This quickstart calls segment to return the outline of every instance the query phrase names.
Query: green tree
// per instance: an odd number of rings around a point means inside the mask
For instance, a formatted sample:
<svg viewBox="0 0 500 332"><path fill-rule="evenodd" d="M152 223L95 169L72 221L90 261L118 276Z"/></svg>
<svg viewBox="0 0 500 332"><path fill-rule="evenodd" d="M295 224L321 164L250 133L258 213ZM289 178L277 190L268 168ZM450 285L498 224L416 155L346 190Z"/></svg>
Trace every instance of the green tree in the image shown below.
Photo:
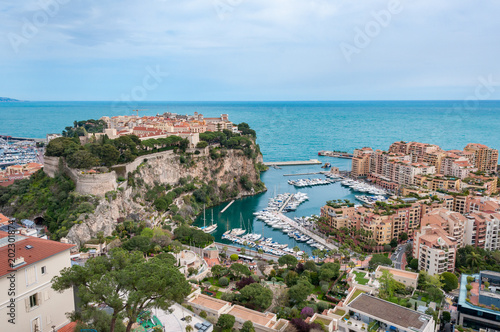
<svg viewBox="0 0 500 332"><path fill-rule="evenodd" d="M449 292L457 288L458 288L458 279L456 275L450 272L446 272L442 273L440 278L443 284L443 289L445 292Z"/></svg>
<svg viewBox="0 0 500 332"><path fill-rule="evenodd" d="M93 155L93 154L86 150L78 150L73 153L67 157L67 163L70 168L88 169L99 165L100 163L99 159Z"/></svg>
<svg viewBox="0 0 500 332"><path fill-rule="evenodd" d="M239 258L240 257L236 254L232 254L231 253L230 258L232 261L237 261Z"/></svg>
<svg viewBox="0 0 500 332"><path fill-rule="evenodd" d="M410 260L409 267L414 270L418 270L418 259L414 258Z"/></svg>
<svg viewBox="0 0 500 332"><path fill-rule="evenodd" d="M175 302L181 302L190 292L190 285L174 265L175 260L171 254L160 254L148 260L139 252L130 253L120 248L111 249L109 256L101 256L90 259L86 262L85 266L75 265L70 268L63 269L60 274L52 279L52 289L61 292L69 288L76 287L82 304L80 309L84 312L92 308L95 303L105 304L113 309L110 325L110 331L113 332L118 318L123 316L128 318L127 332L131 330L132 325L140 313L156 307L166 310Z"/></svg>
<svg viewBox="0 0 500 332"><path fill-rule="evenodd" d="M265 287L258 283L253 283L246 286L240 290L240 298L242 302L246 302L251 304L261 309L266 309L271 305L273 297L273 292L269 288Z"/></svg>
<svg viewBox="0 0 500 332"><path fill-rule="evenodd" d="M406 232L402 232L404 233L399 234L399 239L400 241L404 241L408 240L408 234Z"/></svg>
<svg viewBox="0 0 500 332"><path fill-rule="evenodd" d="M369 268L372 270L374 270L380 265L392 266L392 262L390 258L387 257L382 254L374 254L371 259L369 263Z"/></svg>
<svg viewBox="0 0 500 332"><path fill-rule="evenodd" d="M235 323L235 317L231 315L227 314L222 314L219 318L216 325L218 327L223 331L225 332L227 331L231 331Z"/></svg>
<svg viewBox="0 0 500 332"><path fill-rule="evenodd" d="M243 325L241 329L240 328L240 332L255 332L255 330L252 322L250 321L246 321Z"/></svg>
<svg viewBox="0 0 500 332"><path fill-rule="evenodd" d="M247 266L239 263L233 263L229 269L229 271L234 277L238 278L245 275L245 276L249 276L251 273L251 272Z"/></svg>
<svg viewBox="0 0 500 332"><path fill-rule="evenodd" d="M287 268L292 269L294 269L297 264L298 261L296 257L292 255L287 254L282 256L278 259L278 262L280 266L287 265Z"/></svg>
<svg viewBox="0 0 500 332"><path fill-rule="evenodd" d="M340 265L337 263L325 263L320 267L319 274L319 279L323 281L329 281L333 279L338 277L340 272Z"/></svg>
<svg viewBox="0 0 500 332"><path fill-rule="evenodd" d="M383 271L382 269L382 274L379 278L380 286L379 293L381 297L382 298L386 299L393 296L395 284L395 282L394 278L392 274L389 270L384 269Z"/></svg>
<svg viewBox="0 0 500 332"><path fill-rule="evenodd" d="M289 297L291 302L295 304L298 304L306 300L308 296L312 293L313 289L313 287L307 280L301 279L300 279L295 286L292 286L288 291L288 295Z"/></svg>

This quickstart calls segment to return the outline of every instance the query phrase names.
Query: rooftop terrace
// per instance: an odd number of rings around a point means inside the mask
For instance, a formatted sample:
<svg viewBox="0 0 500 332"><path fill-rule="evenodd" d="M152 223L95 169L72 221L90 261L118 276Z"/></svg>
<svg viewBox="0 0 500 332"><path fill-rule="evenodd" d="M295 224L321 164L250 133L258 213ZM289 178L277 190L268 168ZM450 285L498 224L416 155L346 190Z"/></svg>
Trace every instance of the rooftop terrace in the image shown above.
<svg viewBox="0 0 500 332"><path fill-rule="evenodd" d="M427 315L424 315L412 310L365 294L362 294L349 303L350 308L374 317L379 320L388 322L392 324L400 326L407 329L412 328L422 331L427 325L431 317Z"/></svg>
<svg viewBox="0 0 500 332"><path fill-rule="evenodd" d="M243 307L238 305L236 305L227 313L241 319L245 321L249 320L255 323L260 325L265 326L276 316L270 313L262 313L252 310Z"/></svg>

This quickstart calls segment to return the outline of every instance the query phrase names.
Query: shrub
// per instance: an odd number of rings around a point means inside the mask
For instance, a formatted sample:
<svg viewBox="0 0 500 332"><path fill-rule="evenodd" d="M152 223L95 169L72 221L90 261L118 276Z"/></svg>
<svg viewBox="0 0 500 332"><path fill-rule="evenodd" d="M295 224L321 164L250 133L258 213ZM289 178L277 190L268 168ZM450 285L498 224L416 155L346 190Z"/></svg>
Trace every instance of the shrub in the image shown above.
<svg viewBox="0 0 500 332"><path fill-rule="evenodd" d="M226 286L229 284L229 280L225 277L220 277L222 278L219 278L218 282L219 286L225 287Z"/></svg>
<svg viewBox="0 0 500 332"><path fill-rule="evenodd" d="M237 261L239 258L240 257L236 254L232 254L230 257L231 260L233 261Z"/></svg>
<svg viewBox="0 0 500 332"><path fill-rule="evenodd" d="M314 310L312 308L305 306L307 307L304 307L301 311L301 316L305 318L308 317L310 317L314 315Z"/></svg>
<svg viewBox="0 0 500 332"><path fill-rule="evenodd" d="M199 316L205 319L207 318L207 313L205 311L201 311L199 315L201 315Z"/></svg>

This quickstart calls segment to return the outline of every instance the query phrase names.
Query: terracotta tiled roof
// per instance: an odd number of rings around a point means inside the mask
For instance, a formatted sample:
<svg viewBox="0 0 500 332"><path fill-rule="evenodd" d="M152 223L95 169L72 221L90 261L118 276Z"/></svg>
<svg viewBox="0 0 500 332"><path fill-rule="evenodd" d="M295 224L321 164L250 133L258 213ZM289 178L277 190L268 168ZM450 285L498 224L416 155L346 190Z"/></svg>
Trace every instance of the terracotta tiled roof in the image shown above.
<svg viewBox="0 0 500 332"><path fill-rule="evenodd" d="M16 239L15 244L16 254L15 258L23 257L25 262L26 263L15 268L11 268L7 259L0 260L0 277L20 268L23 268L27 266L74 247L74 244L67 244L35 237L16 235ZM8 245L7 238L9 234L6 232L0 232L0 257L8 257ZM25 248L29 245L33 247L30 250Z"/></svg>
<svg viewBox="0 0 500 332"><path fill-rule="evenodd" d="M4 215L0 213L0 225L2 225L8 223L10 219L5 216Z"/></svg>
<svg viewBox="0 0 500 332"><path fill-rule="evenodd" d="M77 324L76 322L70 322L58 330L58 332L74 332L75 329Z"/></svg>

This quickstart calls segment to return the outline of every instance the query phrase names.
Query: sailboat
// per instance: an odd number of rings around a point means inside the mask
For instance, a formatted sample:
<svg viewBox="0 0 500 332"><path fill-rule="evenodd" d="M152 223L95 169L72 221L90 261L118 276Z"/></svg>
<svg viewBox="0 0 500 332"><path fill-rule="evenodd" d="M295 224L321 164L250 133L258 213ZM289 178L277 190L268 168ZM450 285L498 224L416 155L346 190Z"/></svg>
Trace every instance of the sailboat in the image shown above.
<svg viewBox="0 0 500 332"><path fill-rule="evenodd" d="M205 226L205 209L204 211L204 226L202 230L206 233L210 233L214 232L217 228L218 225L216 224L214 224L213 213L213 209L212 212L212 218L211 220L212 224L210 226L206 227Z"/></svg>
<svg viewBox="0 0 500 332"><path fill-rule="evenodd" d="M240 212L240 228L234 228L231 232L230 234L236 236L240 236L244 234L246 232L244 228L242 228L242 223L243 217L242 219L242 215Z"/></svg>

